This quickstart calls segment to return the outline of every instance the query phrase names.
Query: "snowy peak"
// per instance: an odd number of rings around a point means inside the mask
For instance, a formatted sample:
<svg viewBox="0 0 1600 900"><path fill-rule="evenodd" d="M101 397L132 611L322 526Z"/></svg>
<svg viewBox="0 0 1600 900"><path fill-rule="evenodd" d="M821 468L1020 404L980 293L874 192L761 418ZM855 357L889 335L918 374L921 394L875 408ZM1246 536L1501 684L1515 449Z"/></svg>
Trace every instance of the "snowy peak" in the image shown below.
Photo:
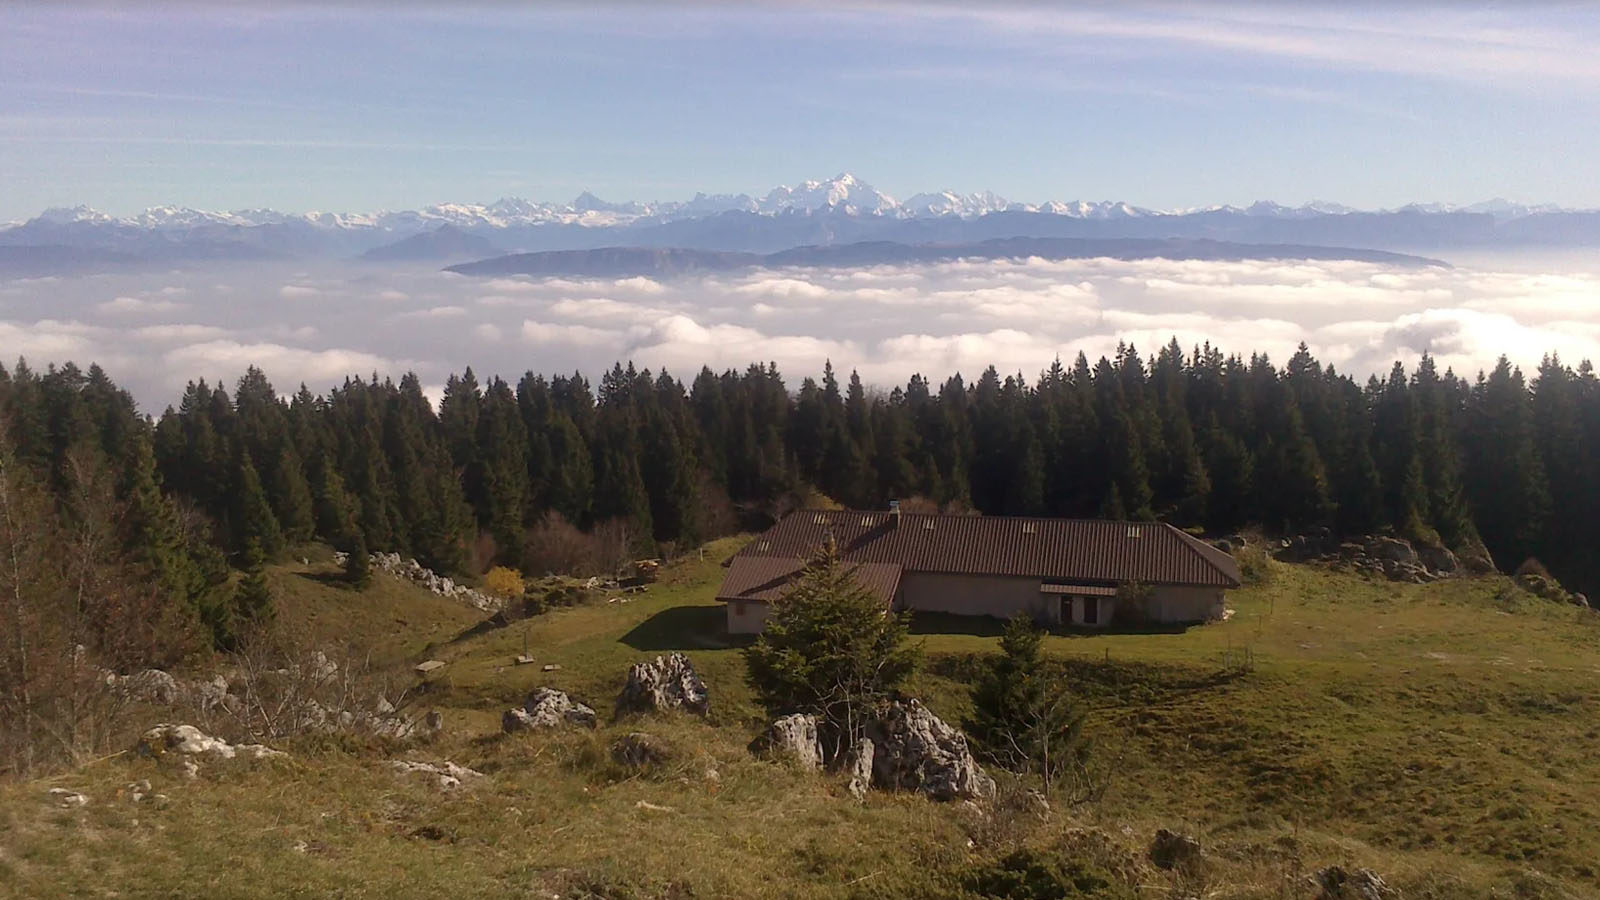
<svg viewBox="0 0 1600 900"><path fill-rule="evenodd" d="M62 225L83 223L98 224L109 224L116 221L113 216L84 205L72 207L54 207L46 209L34 220L43 224Z"/></svg>
<svg viewBox="0 0 1600 900"><path fill-rule="evenodd" d="M824 209L854 215L882 215L894 213L900 207L894 198L877 190L849 173L843 173L824 181L807 180L795 187L779 186L768 193L763 203L763 212L782 212L793 211L816 212Z"/></svg>

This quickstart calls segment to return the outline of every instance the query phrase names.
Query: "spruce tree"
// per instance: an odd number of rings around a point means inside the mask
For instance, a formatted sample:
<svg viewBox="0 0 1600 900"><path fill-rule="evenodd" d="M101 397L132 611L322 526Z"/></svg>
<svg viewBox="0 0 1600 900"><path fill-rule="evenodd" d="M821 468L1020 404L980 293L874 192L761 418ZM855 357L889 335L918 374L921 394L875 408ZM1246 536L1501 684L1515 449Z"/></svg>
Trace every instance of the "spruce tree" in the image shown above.
<svg viewBox="0 0 1600 900"><path fill-rule="evenodd" d="M347 545L348 549L344 569L345 582L358 590L363 590L371 585L373 577L371 567L370 554L364 537L358 529L350 534Z"/></svg>
<svg viewBox="0 0 1600 900"><path fill-rule="evenodd" d="M230 525L235 548L246 553L252 548L269 560L275 558L285 549L283 535L270 505L256 469L248 455L241 452L236 470Z"/></svg>
<svg viewBox="0 0 1600 900"><path fill-rule="evenodd" d="M260 542L253 538L247 545L244 552L243 576L235 589L233 607L232 636L234 640L243 635L245 631L258 629L268 624L275 614L274 600L265 572L265 558Z"/></svg>
<svg viewBox="0 0 1600 900"><path fill-rule="evenodd" d="M1039 774L1048 788L1059 774L1084 762L1089 748L1083 732L1084 715L1070 700L1070 692L1058 670L1042 658L1042 642L1046 632L1023 613L1010 620L1000 641L1000 653L991 657L973 688L973 712L965 728L987 760L1013 771Z"/></svg>

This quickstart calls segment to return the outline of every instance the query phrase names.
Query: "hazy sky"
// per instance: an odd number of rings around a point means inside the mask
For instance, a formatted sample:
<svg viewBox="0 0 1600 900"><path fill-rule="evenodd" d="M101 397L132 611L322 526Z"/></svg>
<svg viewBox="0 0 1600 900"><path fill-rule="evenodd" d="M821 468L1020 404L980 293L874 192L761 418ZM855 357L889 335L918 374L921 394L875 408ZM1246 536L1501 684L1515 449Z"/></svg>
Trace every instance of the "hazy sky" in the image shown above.
<svg viewBox="0 0 1600 900"><path fill-rule="evenodd" d="M842 7L823 12L796 6L565 6L530 12L503 5L352 4L333 12L283 4L21 4L0 10L0 221L31 216L46 206L85 203L124 215L150 205L362 210L517 196L562 201L587 188L612 199L674 199L705 191L750 192L847 170L900 197L922 189L994 190L1018 200L1117 199L1157 207L1321 198L1367 207L1491 197L1600 207L1600 7L1591 4L1107 6Z"/></svg>

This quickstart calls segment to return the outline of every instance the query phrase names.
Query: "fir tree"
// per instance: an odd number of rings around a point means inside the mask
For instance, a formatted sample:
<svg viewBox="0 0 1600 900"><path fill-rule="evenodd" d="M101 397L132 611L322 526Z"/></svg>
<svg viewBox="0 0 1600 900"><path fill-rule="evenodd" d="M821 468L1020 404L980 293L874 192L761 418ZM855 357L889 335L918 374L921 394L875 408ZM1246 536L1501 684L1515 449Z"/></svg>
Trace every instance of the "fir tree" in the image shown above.
<svg viewBox="0 0 1600 900"><path fill-rule="evenodd" d="M274 599L265 572L265 558L260 542L253 539L247 544L244 553L243 576L236 588L233 600L232 621L228 624L231 631L229 643L235 642L245 631L258 629L269 623L275 614Z"/></svg>
<svg viewBox="0 0 1600 900"><path fill-rule="evenodd" d="M363 535L359 530L354 530L348 540L348 548L344 568L344 576L346 583L358 590L363 590L370 586L373 578L371 569L370 554Z"/></svg>
<svg viewBox="0 0 1600 900"><path fill-rule="evenodd" d="M1041 647L1045 631L1025 615L1018 615L1009 622L1000 641L1000 653L990 658L973 689L973 713L965 728L988 760L1013 771L1039 773L1048 789L1057 775L1083 763L1089 750L1083 731L1084 715L1070 700L1070 691L1054 667L1043 661Z"/></svg>

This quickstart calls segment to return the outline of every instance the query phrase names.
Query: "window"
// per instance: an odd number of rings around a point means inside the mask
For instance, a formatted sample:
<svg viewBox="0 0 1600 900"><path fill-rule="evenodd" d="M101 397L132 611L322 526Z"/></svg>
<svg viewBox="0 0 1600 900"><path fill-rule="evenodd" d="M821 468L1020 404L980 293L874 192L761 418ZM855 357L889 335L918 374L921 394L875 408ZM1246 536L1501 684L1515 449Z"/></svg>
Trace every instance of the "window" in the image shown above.
<svg viewBox="0 0 1600 900"><path fill-rule="evenodd" d="M1037 524L1032 522L1027 522L1022 524L1022 534L1037 534Z"/></svg>
<svg viewBox="0 0 1600 900"><path fill-rule="evenodd" d="M1130 526L1127 533L1127 537L1132 539L1141 538L1142 536L1142 529L1138 526Z"/></svg>
<svg viewBox="0 0 1600 900"><path fill-rule="evenodd" d="M873 522L873 518L870 516L863 516L861 520L861 525L864 527L868 527L872 526Z"/></svg>
<svg viewBox="0 0 1600 900"><path fill-rule="evenodd" d="M1083 624L1090 625L1094 625L1098 624L1098 597L1082 597L1083 611Z"/></svg>
<svg viewBox="0 0 1600 900"><path fill-rule="evenodd" d="M734 615L737 617L741 617L745 615L746 611L746 602L742 600L738 600L733 603L734 609Z"/></svg>
<svg viewBox="0 0 1600 900"><path fill-rule="evenodd" d="M813 521L815 525L826 525L826 520L825 516L821 514L816 514Z"/></svg>

